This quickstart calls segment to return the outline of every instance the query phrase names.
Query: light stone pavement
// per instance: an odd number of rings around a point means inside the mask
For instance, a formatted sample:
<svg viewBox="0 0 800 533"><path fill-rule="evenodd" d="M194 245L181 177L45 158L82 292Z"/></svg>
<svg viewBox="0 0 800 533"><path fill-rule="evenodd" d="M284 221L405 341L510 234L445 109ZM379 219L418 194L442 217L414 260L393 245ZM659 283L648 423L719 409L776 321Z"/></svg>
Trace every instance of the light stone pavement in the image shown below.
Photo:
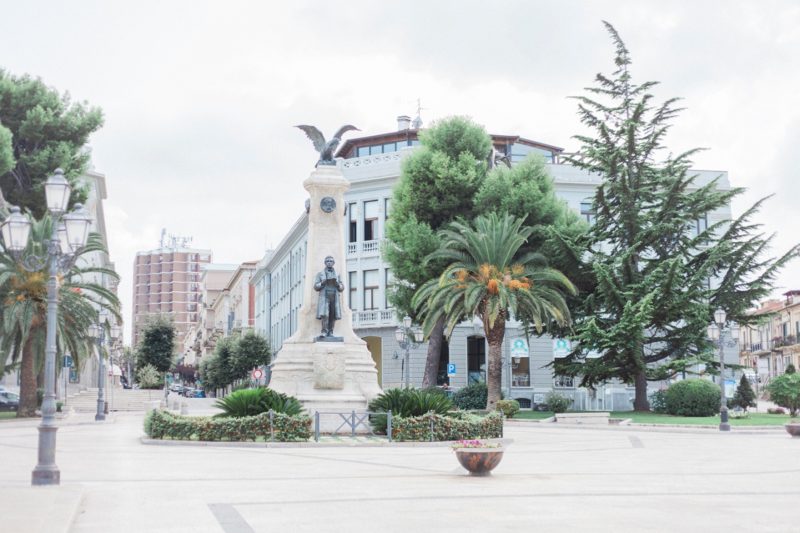
<svg viewBox="0 0 800 533"><path fill-rule="evenodd" d="M800 442L781 431L719 433L715 431L670 432L628 428L557 428L554 424L508 423L505 436L514 440L492 477L467 477L448 448L440 446L371 447L342 445L289 448L142 445L141 415L117 415L104 423L95 423L87 416L74 415L59 428L57 461L63 481L59 488L29 488L30 473L36 461L36 431L34 422L0 422L0 529L3 533L56 532L88 533L115 532L223 533L332 531L337 532L564 531L665 532L800 532Z"/></svg>

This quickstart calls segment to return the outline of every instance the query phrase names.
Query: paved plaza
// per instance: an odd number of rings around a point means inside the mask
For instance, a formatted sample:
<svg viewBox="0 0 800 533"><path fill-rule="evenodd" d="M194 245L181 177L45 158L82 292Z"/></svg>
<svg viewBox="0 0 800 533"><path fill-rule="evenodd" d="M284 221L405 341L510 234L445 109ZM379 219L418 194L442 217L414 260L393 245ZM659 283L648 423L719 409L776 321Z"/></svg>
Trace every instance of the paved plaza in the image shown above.
<svg viewBox="0 0 800 533"><path fill-rule="evenodd" d="M104 423L94 423L88 415L74 415L63 422L58 434L58 463L63 481L60 487L30 488L30 473L37 460L35 422L0 422L0 530L4 533L55 532L88 533L128 532L217 533L333 531L351 532L498 531L670 531L779 532L800 531L800 452L800 439L792 439L782 430L721 433L712 430L672 431L625 428L560 428L552 424L509 422L505 436L513 440L493 477L469 478L446 446L366 446L340 445L266 448L142 444L141 415L115 415Z"/></svg>

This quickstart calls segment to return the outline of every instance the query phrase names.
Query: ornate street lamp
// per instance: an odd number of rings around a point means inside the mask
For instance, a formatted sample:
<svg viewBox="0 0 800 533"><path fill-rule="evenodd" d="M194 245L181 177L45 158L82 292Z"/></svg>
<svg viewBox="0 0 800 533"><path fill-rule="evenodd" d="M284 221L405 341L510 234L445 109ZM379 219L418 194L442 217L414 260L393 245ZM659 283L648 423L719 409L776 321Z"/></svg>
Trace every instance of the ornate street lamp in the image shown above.
<svg viewBox="0 0 800 533"><path fill-rule="evenodd" d="M724 374L725 370L724 351L725 346L732 347L738 345L739 327L735 323L727 327L727 316L725 311L720 308L714 312L714 321L707 328L707 333L708 337L719 350L720 368L720 386L721 390L720 411L720 423L719 427L720 431L730 431ZM730 338L726 340L726 333Z"/></svg>
<svg viewBox="0 0 800 533"><path fill-rule="evenodd" d="M98 357L98 390L97 405L95 417L95 421L104 421L106 412L104 395L105 373L104 368L103 345L105 342L105 328L108 315L103 311L98 314L98 320L97 324L92 324L89 328L88 335L96 340Z"/></svg>
<svg viewBox="0 0 800 533"><path fill-rule="evenodd" d="M402 325L397 328L395 332L395 338L401 349L405 351L405 357L404 361L405 371L405 387L410 388L410 350L418 347L424 341L424 332L418 327L412 325L412 320L410 316L406 315L403 319Z"/></svg>
<svg viewBox="0 0 800 533"><path fill-rule="evenodd" d="M51 237L47 243L47 253L39 255L30 251L26 253L32 222L15 206L10 206L10 214L0 226L0 236L3 248L26 270L36 272L47 266L48 270L45 366L45 389L42 407L42 419L39 427L38 462L32 473L32 485L58 485L60 481L60 472L55 462L56 437L57 427L55 421L56 404L55 385L56 341L58 302L58 274L70 270L80 250L85 246L91 219L78 203L75 212L65 215L71 189L60 168L44 183L47 206L53 220ZM64 218L66 236L70 236L70 223L72 228L72 235L68 241L63 240L60 230Z"/></svg>

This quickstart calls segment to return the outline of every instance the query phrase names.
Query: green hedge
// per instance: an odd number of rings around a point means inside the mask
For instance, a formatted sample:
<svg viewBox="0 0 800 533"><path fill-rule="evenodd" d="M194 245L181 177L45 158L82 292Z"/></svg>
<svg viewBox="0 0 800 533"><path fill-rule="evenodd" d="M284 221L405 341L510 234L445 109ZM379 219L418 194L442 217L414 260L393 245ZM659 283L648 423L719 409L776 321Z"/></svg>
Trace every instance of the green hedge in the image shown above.
<svg viewBox="0 0 800 533"><path fill-rule="evenodd" d="M236 418L193 417L177 415L163 410L152 410L145 416L144 429L148 437L155 439L165 439L211 441L255 441L261 439L269 441L271 437L269 413L265 413L255 416ZM274 441L285 442L306 441L310 439L312 431L312 419L306 415L289 415L273 413Z"/></svg>
<svg viewBox="0 0 800 533"><path fill-rule="evenodd" d="M687 379L672 384L665 393L665 404L667 413L672 415L705 417L714 415L720 411L721 395L720 387L709 381L702 379Z"/></svg>
<svg viewBox="0 0 800 533"><path fill-rule="evenodd" d="M393 440L400 441L431 441L431 420L433 420L433 441L443 441L502 437L503 427L503 415L499 412L494 412L484 417L468 414L460 414L448 416L433 414L427 414L415 417L393 417L392 421L393 429Z"/></svg>

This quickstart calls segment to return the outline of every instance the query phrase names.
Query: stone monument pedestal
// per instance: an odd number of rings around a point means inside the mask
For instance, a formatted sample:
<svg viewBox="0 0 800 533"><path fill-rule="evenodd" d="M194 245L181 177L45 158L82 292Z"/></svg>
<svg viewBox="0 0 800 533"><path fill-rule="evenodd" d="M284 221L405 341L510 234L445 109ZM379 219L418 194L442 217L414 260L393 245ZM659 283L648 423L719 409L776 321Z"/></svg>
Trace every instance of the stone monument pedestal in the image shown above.
<svg viewBox="0 0 800 533"><path fill-rule="evenodd" d="M375 364L365 342L356 335L352 328L352 314L345 302L341 302L341 318L335 322L333 340L320 341L321 323L316 315L319 296L313 286L316 273L325 266L323 261L329 256L334 259L337 272L346 271L345 241L344 193L350 185L336 166L320 165L303 184L310 194L308 234L303 304L298 313L298 327L295 333L285 341L272 366L270 388L298 399L312 417L314 413L351 412L363 413L367 408L368 402L382 392L378 384ZM320 428L322 432L331 432L340 427L342 420L338 415L320 415ZM351 429L347 426L340 432L349 433ZM356 432L365 433L367 428L360 428Z"/></svg>

